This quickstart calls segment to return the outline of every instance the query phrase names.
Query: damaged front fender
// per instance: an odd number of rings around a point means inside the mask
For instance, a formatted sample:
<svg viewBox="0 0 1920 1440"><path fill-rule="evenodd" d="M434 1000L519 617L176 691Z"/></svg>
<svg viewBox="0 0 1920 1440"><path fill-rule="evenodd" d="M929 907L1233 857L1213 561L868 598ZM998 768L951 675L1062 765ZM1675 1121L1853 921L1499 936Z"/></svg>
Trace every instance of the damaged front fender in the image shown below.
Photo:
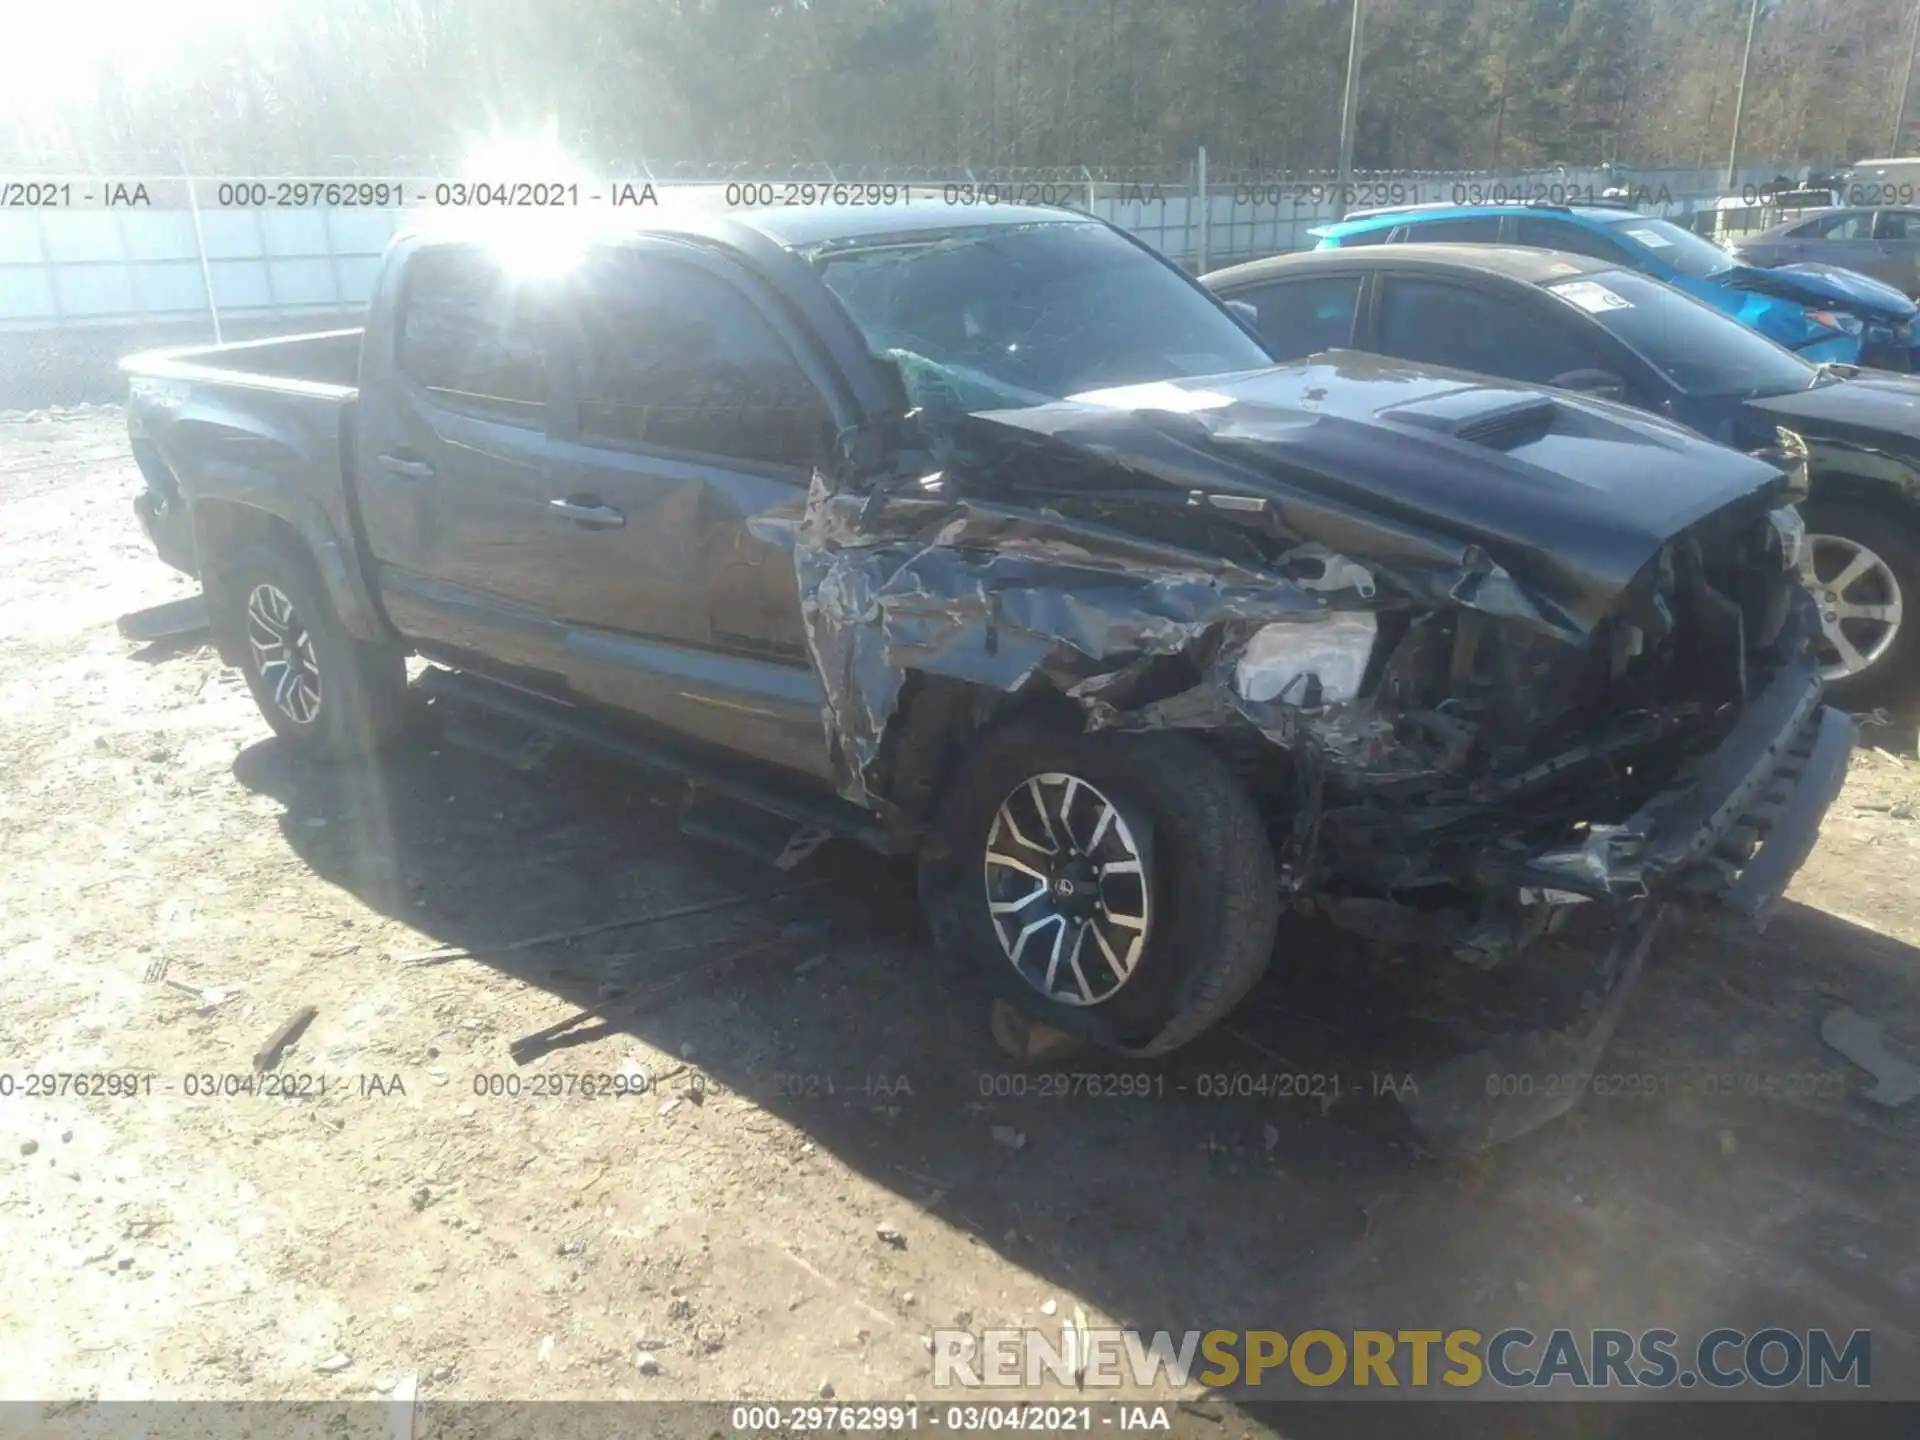
<svg viewBox="0 0 1920 1440"><path fill-rule="evenodd" d="M888 798L878 777L883 744L909 672L940 676L1016 697L1046 688L1081 703L1092 726L1133 707L1148 689L1188 688L1147 674L1151 662L1168 661L1195 686L1210 676L1231 677L1250 640L1276 626L1299 626L1319 637L1299 654L1330 657L1340 649L1339 687L1356 687L1366 656L1354 654L1355 618L1333 611L1331 598L1285 578L1061 515L947 497L937 480L919 494L892 498L877 514L869 496L839 492L823 474L816 477L795 545L803 618L826 698L824 719L843 795L869 808L885 809ZM1278 698L1282 646L1269 639L1254 655L1248 677ZM1300 686L1308 678L1297 657L1285 684Z"/></svg>

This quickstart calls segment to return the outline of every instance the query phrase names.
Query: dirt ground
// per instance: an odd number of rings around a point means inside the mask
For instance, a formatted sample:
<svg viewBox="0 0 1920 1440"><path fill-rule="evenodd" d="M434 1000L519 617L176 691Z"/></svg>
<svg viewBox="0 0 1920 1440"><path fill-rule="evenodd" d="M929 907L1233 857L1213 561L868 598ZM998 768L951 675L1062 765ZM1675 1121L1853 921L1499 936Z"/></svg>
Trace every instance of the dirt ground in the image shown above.
<svg viewBox="0 0 1920 1440"><path fill-rule="evenodd" d="M1652 1095L1593 1096L1557 1122L1486 1155L1443 1160L1419 1155L1376 1103L1206 1095L1232 1074L1391 1072L1428 1017L1395 1001L1409 968L1306 921L1289 929L1270 977L1224 1029L1164 1063L1078 1062L1161 1077L1143 1095L1024 1095L975 1006L957 1003L931 962L902 870L833 852L788 876L679 833L674 790L562 754L522 753L519 768L452 739L427 707L398 751L378 763L317 770L294 764L210 649L130 645L115 617L191 591L150 555L128 507L138 485L117 410L0 419L0 1074L1 1399L375 1397L414 1375L422 1398L836 1397L930 1398L929 1331L1086 1320L1152 1329L1783 1326L1873 1330L1875 1380L1914 1375L1920 1294L1919 1105L1888 1111L1860 1098L1869 1078L1820 1043L1818 1022L1839 1003L1880 1020L1893 1047L1920 1058L1919 768L1911 731L1870 730L1816 853L1764 938L1704 917L1669 918L1601 1071L1659 1076ZM324 1079L296 1097L223 1092L275 1029L306 1005L318 1011L276 1073ZM130 1096L27 1095L28 1076L78 1072L151 1076ZM560 944L506 947L543 933L746 896L743 902ZM509 1048L593 1007L606 1013L556 1047ZM644 1095L532 1094L535 1086L645 1086ZM417 958L441 946L472 946L478 958Z"/></svg>

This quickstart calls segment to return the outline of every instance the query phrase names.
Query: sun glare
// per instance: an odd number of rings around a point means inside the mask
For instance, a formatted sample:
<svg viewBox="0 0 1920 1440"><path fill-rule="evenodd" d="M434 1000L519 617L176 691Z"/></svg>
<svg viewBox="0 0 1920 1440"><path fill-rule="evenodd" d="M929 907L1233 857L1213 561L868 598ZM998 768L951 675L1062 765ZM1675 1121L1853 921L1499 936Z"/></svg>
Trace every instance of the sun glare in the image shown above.
<svg viewBox="0 0 1920 1440"><path fill-rule="evenodd" d="M65 0L59 5L37 5L20 0L6 7L6 42L0 45L0 103L16 113L28 115L46 106L91 98L104 67L109 65L136 87L171 66L190 45L204 42L209 27L248 28L284 9L284 0L170 0L163 5L144 0Z"/></svg>

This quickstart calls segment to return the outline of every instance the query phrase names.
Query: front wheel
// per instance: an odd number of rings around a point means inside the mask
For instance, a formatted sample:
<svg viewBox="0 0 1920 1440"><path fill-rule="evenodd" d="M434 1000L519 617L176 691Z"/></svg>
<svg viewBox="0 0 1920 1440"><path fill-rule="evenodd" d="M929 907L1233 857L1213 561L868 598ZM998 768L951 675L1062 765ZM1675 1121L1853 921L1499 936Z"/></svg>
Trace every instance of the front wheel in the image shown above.
<svg viewBox="0 0 1920 1440"><path fill-rule="evenodd" d="M1855 500L1815 500L1802 507L1808 534L1801 576L1819 606L1822 628L1816 647L1830 699L1847 710L1864 711L1901 704L1912 697L1920 670L1920 627L1904 618L1907 600L1920 601L1920 542L1907 518Z"/></svg>
<svg viewBox="0 0 1920 1440"><path fill-rule="evenodd" d="M223 570L220 589L232 634L239 639L243 672L258 708L280 737L312 753L334 758L378 749L395 735L403 723L406 686L404 658L397 648L361 642L345 632L310 557L290 542L267 542L250 547Z"/></svg>
<svg viewBox="0 0 1920 1440"><path fill-rule="evenodd" d="M939 950L990 994L1057 1029L1130 1054L1158 1055L1188 1042L1225 1015L1257 981L1271 957L1279 909L1273 856L1261 817L1228 767L1201 743L1181 735L1065 734L1019 724L984 736L943 794L919 878L923 904Z"/></svg>

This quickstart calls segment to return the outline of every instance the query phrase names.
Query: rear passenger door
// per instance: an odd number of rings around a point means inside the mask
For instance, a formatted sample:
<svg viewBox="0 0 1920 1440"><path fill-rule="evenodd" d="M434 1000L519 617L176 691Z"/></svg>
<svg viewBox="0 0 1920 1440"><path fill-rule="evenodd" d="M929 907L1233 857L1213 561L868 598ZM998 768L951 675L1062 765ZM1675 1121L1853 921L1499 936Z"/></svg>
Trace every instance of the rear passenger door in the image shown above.
<svg viewBox="0 0 1920 1440"><path fill-rule="evenodd" d="M804 334L747 272L688 244L652 239L596 252L575 276L555 335L562 399L553 429L552 507L559 545L555 608L567 632L569 678L573 692L785 767L830 776L820 715L821 695L805 641L791 547L813 468L835 429L827 377Z"/></svg>
<svg viewBox="0 0 1920 1440"><path fill-rule="evenodd" d="M546 434L552 396L545 325L552 298L536 283L520 280L484 248L433 244L408 257L386 379L362 396L357 461L363 522L379 569L380 594L398 628L431 654L544 691L564 689L563 637L555 621L556 533L546 511L550 490Z"/></svg>
<svg viewBox="0 0 1920 1440"><path fill-rule="evenodd" d="M1362 282L1361 275L1317 275L1281 279L1234 291L1223 297L1252 305L1259 315L1255 326L1263 342L1276 360L1294 360L1330 349L1347 348L1353 344Z"/></svg>

